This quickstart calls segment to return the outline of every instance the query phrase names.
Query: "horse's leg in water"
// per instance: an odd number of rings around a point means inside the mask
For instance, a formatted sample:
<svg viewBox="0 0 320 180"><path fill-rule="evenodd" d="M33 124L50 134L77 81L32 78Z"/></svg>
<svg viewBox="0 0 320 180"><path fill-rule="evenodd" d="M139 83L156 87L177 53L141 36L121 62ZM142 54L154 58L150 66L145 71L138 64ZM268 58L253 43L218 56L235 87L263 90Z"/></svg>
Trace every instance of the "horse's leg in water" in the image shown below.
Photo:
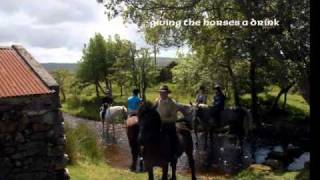
<svg viewBox="0 0 320 180"><path fill-rule="evenodd" d="M185 152L186 152L188 158L189 166L190 167L192 176L192 180L196 180L195 169L195 162L193 156L193 151L192 142L191 145L188 146Z"/></svg>
<svg viewBox="0 0 320 180"><path fill-rule="evenodd" d="M138 158L139 164L139 171L142 172L144 171L144 166L142 153L139 153L138 157L139 159Z"/></svg>
<svg viewBox="0 0 320 180"><path fill-rule="evenodd" d="M162 167L162 180L168 180L168 165L169 163L166 164L166 165Z"/></svg>
<svg viewBox="0 0 320 180"><path fill-rule="evenodd" d="M194 124L194 128L193 126L195 137L196 137L196 141L195 144L198 150L199 145L198 130L198 124L199 126L198 121L195 121Z"/></svg>
<svg viewBox="0 0 320 180"><path fill-rule="evenodd" d="M135 171L136 169L136 165L138 157L138 148L139 148L138 146L134 144L130 144L131 148L132 162L130 169L131 171Z"/></svg>
<svg viewBox="0 0 320 180"><path fill-rule="evenodd" d="M173 159L175 160L172 160L170 164L171 164L172 170L172 175L171 180L176 180L176 169L177 159Z"/></svg>
<svg viewBox="0 0 320 180"><path fill-rule="evenodd" d="M196 128L195 127L194 132L196 139L196 143L195 144L198 150L199 144L198 132Z"/></svg>
<svg viewBox="0 0 320 180"><path fill-rule="evenodd" d="M211 127L209 131L210 147L211 148L213 144L213 127Z"/></svg>
<svg viewBox="0 0 320 180"><path fill-rule="evenodd" d="M102 137L105 138L105 130L104 123L104 119L100 120L102 121Z"/></svg>
<svg viewBox="0 0 320 180"><path fill-rule="evenodd" d="M204 132L204 150L208 149L207 148L207 142L208 136L208 132L207 128Z"/></svg>
<svg viewBox="0 0 320 180"><path fill-rule="evenodd" d="M105 132L106 136L106 140L108 140L109 136L109 123L107 119L106 122L106 134Z"/></svg>
<svg viewBox="0 0 320 180"><path fill-rule="evenodd" d="M115 129L114 125L115 127L115 123L114 119L112 119L112 123L113 135L113 142L117 141L115 139Z"/></svg>

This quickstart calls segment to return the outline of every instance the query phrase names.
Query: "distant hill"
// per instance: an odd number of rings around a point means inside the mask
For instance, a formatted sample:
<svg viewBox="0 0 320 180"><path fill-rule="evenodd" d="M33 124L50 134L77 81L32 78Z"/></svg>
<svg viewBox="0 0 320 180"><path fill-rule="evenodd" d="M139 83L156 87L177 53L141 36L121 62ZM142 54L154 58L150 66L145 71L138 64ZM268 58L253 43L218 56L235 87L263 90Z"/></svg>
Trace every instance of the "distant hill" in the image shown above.
<svg viewBox="0 0 320 180"><path fill-rule="evenodd" d="M164 67L162 66L167 66L169 64L173 61L176 61L177 63L178 59L176 58L162 57L158 57L157 60L158 65Z"/></svg>
<svg viewBox="0 0 320 180"><path fill-rule="evenodd" d="M51 71L59 69L65 69L71 71L75 71L77 67L77 63L41 63L44 67L46 70Z"/></svg>
<svg viewBox="0 0 320 180"><path fill-rule="evenodd" d="M77 67L78 64L76 63L42 63L43 67L49 71L51 71L59 69L64 69L72 71L75 71ZM169 64L173 61L178 61L178 59L176 58L162 57L158 57L157 60L158 65L164 67L162 66L167 66Z"/></svg>

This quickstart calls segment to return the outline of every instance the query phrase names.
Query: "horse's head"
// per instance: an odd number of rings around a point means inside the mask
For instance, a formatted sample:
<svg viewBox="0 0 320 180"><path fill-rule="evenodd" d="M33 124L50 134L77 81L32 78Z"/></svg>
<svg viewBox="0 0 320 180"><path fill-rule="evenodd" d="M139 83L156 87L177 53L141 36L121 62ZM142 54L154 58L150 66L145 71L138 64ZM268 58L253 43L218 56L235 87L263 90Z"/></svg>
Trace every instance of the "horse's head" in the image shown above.
<svg viewBox="0 0 320 180"><path fill-rule="evenodd" d="M139 124L139 131L138 140L141 145L143 145L146 143L151 141L153 137L159 135L161 127L161 120L160 116L155 107L153 107L147 104L145 104L139 108L138 115L137 113Z"/></svg>
<svg viewBox="0 0 320 180"><path fill-rule="evenodd" d="M179 104L178 102L177 106L178 104L178 111L182 113L184 119L185 119L189 122L193 122L195 117L195 112L196 112L194 107L193 106L191 102L190 105L186 104Z"/></svg>

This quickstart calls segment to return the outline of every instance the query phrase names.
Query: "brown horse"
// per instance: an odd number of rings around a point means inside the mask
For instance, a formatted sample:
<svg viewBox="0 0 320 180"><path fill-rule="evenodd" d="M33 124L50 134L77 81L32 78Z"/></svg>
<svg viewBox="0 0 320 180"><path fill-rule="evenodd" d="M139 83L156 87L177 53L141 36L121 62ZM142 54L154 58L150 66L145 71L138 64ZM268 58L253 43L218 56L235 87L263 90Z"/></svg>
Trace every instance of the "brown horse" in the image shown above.
<svg viewBox="0 0 320 180"><path fill-rule="evenodd" d="M161 121L159 113L157 112L155 108L145 106L140 108L138 115L139 123L139 131L138 140L142 148L142 153L144 161L145 168L148 173L149 180L154 180L153 171L153 167L157 166L161 167L163 172L162 176L162 180L168 180L168 169L170 164L172 168L172 179L175 180L176 178L176 170L177 158L174 158L170 141L169 137L161 128ZM189 130L182 128L177 128L178 143L177 147L178 153L177 153L179 158L184 151L186 153L189 161L189 165L191 169L192 176L192 180L196 180L195 171L194 161L193 156L193 144L191 134Z"/></svg>
<svg viewBox="0 0 320 180"><path fill-rule="evenodd" d="M131 149L132 161L130 168L131 171L136 171L136 165L140 155L141 157L140 150L138 139L139 129L138 120L137 116L129 116L127 120L126 121L126 132L128 139L129 144ZM142 159L139 163L139 170L142 171L143 171L143 163Z"/></svg>

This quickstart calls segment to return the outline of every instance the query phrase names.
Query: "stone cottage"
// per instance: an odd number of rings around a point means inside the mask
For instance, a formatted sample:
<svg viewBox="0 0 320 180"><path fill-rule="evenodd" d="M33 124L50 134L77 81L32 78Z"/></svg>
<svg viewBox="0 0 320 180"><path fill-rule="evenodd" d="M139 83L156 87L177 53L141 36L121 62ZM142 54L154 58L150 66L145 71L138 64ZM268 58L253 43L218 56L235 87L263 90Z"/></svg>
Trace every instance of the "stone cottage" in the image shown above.
<svg viewBox="0 0 320 180"><path fill-rule="evenodd" d="M21 46L14 45L10 47L0 47L0 180L40 180L44 179L49 180L63 180L69 178L66 168L65 170L68 157L65 153L65 142L63 118L60 111L59 88L58 84L48 72Z"/></svg>

